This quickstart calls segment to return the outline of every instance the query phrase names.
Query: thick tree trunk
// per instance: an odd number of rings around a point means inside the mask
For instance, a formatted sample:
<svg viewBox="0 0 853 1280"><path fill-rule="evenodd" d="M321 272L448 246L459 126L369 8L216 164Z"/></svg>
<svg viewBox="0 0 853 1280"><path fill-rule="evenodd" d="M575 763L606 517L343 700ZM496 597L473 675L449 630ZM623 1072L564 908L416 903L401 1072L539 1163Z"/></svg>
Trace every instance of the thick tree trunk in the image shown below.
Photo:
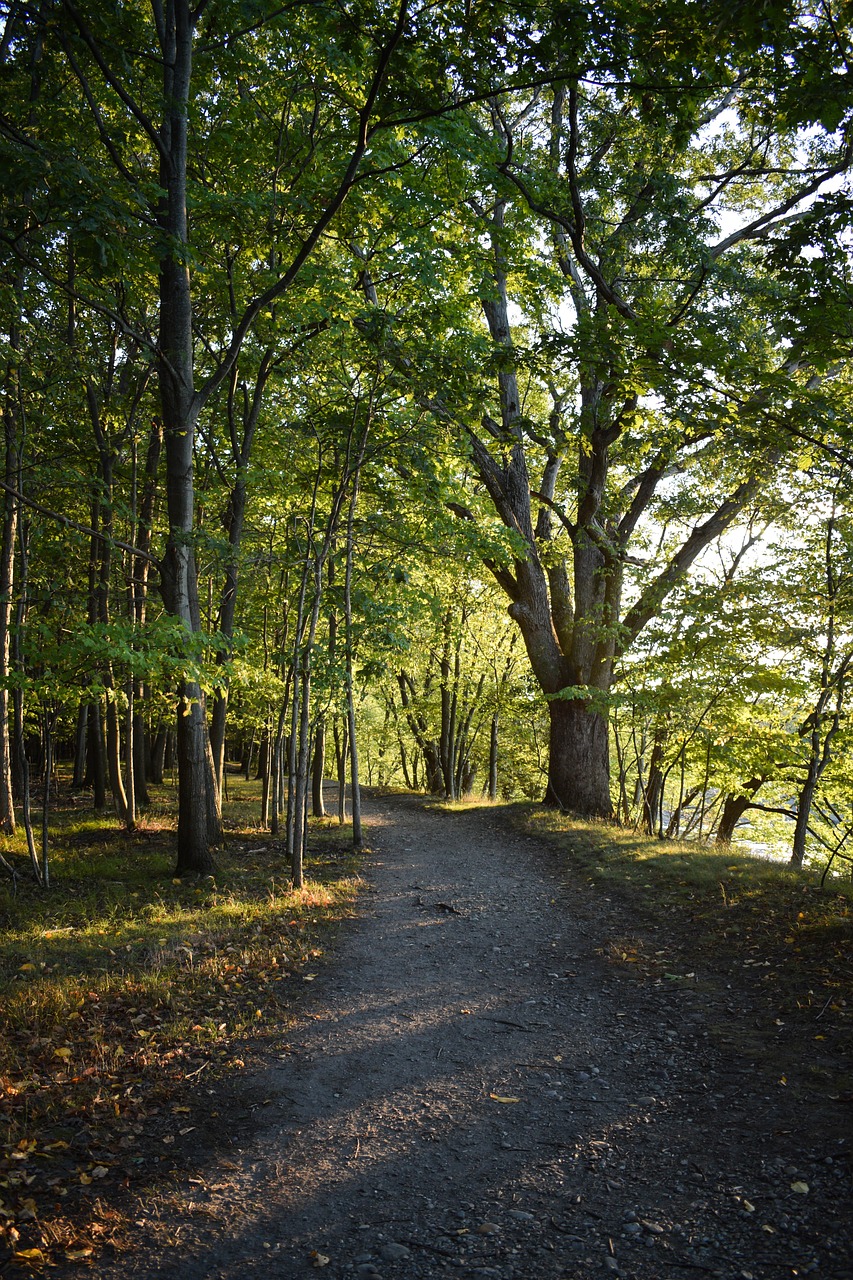
<svg viewBox="0 0 853 1280"><path fill-rule="evenodd" d="M544 803L584 816L612 818L609 780L609 746L607 717L580 700L553 699L549 704L550 724L549 774Z"/></svg>
<svg viewBox="0 0 853 1280"><path fill-rule="evenodd" d="M754 777L747 782L742 793L736 794L729 794L724 801L715 839L715 844L725 846L731 843L736 826L742 816L750 806L755 795L765 780L764 778Z"/></svg>
<svg viewBox="0 0 853 1280"><path fill-rule="evenodd" d="M715 838L715 844L723 846L730 845L738 822L744 813L750 806L752 797L743 795L728 795L725 799Z"/></svg>

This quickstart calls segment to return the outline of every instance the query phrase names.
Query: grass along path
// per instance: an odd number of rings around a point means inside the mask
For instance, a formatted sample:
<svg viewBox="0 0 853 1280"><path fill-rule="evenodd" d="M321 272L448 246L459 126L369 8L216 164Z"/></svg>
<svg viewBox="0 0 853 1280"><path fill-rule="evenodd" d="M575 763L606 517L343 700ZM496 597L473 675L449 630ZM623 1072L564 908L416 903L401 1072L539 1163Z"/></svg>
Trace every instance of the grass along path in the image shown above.
<svg viewBox="0 0 853 1280"><path fill-rule="evenodd" d="M694 987L703 980L737 990L716 1033L720 1040L775 1069L778 1082L803 1094L817 1090L836 1098L853 1100L853 882L836 876L821 884L821 870L796 872L784 865L726 849L656 839L606 824L573 819L539 807L517 806L513 811L517 828L546 841L569 871L579 874L623 909L624 930L607 940L603 947L612 965L636 972L637 979Z"/></svg>

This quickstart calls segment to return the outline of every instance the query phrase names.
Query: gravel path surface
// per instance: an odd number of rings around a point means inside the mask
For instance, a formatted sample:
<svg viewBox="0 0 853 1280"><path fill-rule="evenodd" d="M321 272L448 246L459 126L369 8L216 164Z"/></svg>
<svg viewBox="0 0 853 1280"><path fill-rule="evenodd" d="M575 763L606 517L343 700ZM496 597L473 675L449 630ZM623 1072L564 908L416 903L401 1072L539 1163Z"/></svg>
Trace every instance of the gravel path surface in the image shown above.
<svg viewBox="0 0 853 1280"><path fill-rule="evenodd" d="M737 994L702 985L639 981L607 960L606 946L624 924L617 906L580 882L568 884L552 853L508 828L498 811L436 812L412 797L382 797L367 804L371 845L362 915L319 971L303 1013L264 1071L246 1084L257 1104L247 1138L236 1127L218 1152L191 1172L177 1197L141 1207L137 1249L98 1271L103 1277L306 1277L317 1271L329 1280L417 1280L436 1276L489 1277L495 1280L584 1280L611 1275L653 1280L709 1276L770 1280L811 1274L824 1280L853 1280L849 1132L842 1131L842 1104L792 1095L708 1033Z"/></svg>

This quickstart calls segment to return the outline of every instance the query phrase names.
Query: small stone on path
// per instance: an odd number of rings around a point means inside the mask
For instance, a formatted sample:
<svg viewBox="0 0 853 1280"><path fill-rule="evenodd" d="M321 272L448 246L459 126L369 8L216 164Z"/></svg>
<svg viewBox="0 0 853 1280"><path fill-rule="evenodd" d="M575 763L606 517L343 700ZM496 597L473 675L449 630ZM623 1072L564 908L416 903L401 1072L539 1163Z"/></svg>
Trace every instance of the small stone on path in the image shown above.
<svg viewBox="0 0 853 1280"><path fill-rule="evenodd" d="M389 1242L381 1247L379 1252L382 1259L389 1262L398 1261L411 1257L411 1252L409 1248L404 1245L393 1242Z"/></svg>

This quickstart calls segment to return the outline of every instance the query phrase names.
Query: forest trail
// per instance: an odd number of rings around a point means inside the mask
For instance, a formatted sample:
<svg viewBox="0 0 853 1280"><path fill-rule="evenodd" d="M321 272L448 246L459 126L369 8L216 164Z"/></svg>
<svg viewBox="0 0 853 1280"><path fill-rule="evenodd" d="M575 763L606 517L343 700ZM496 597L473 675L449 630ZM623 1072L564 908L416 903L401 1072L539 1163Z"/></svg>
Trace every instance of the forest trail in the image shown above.
<svg viewBox="0 0 853 1280"><path fill-rule="evenodd" d="M711 1276L766 1280L811 1274L824 1280L853 1279L848 1136L839 1129L840 1104L793 1095L712 1034L738 991L719 989L699 972L686 984L645 979L607 959L607 948L625 927L620 907L560 870L555 854L510 828L499 810L437 811L405 795L367 801L370 845L361 915L318 969L297 1019L261 1074L246 1083L247 1127L235 1123L218 1150L189 1171L176 1195L139 1205L139 1241L114 1264L98 1265L102 1277L177 1274L183 1279L323 1276L330 1280L414 1280L434 1276L487 1277L497 1280L586 1280L611 1275L650 1280Z"/></svg>

